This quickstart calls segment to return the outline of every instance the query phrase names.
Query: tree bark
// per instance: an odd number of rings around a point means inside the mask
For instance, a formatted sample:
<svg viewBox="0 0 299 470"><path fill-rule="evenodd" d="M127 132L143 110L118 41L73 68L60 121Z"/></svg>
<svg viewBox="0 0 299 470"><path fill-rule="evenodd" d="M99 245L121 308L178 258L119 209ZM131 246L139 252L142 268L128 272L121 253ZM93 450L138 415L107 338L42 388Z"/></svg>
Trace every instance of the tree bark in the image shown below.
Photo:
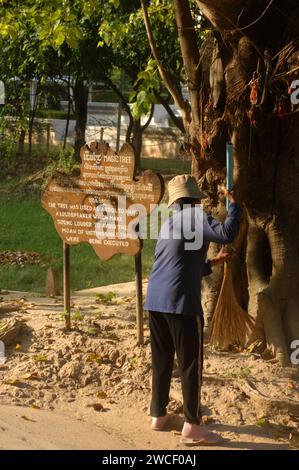
<svg viewBox="0 0 299 470"><path fill-rule="evenodd" d="M30 113L29 122L28 136L29 144L29 157L31 157L32 153L32 145L34 126L34 122L36 114L38 107L38 100L40 89L40 79L38 79L33 106L33 108Z"/></svg>
<svg viewBox="0 0 299 470"><path fill-rule="evenodd" d="M80 151L81 147L85 144L85 137L87 121L88 107L88 88L85 83L83 79L77 79L74 86L74 92L75 114L76 121L75 130L75 155L78 160L80 159Z"/></svg>
<svg viewBox="0 0 299 470"><path fill-rule="evenodd" d="M135 159L136 169L139 170L141 166L142 147L143 139L143 135L145 131L148 127L149 126L153 116L155 107L153 104L148 118L144 125L141 125L141 119L134 119L133 122L132 131L130 139L135 151Z"/></svg>
<svg viewBox="0 0 299 470"><path fill-rule="evenodd" d="M140 119L138 119L133 121L133 124L131 138L131 142L134 148L135 152L135 164L137 171L140 167L141 154L142 146L142 133L143 133Z"/></svg>
<svg viewBox="0 0 299 470"><path fill-rule="evenodd" d="M25 149L25 145L26 131L25 129L21 129L20 131L18 145L18 152L20 155L24 155Z"/></svg>
<svg viewBox="0 0 299 470"><path fill-rule="evenodd" d="M63 147L63 149L66 149L67 141L69 130L70 118L72 106L71 87L71 81L70 68L68 77L67 86L68 104L67 115L65 131Z"/></svg>
<svg viewBox="0 0 299 470"><path fill-rule="evenodd" d="M194 161L193 172L199 179L199 183L208 198L210 207L216 216L220 211L215 192L218 183L222 182L225 168L225 141L231 140L234 144L236 194L243 206L248 224L248 233L233 274L236 290L240 285L240 267L246 265L246 276L238 295L239 301L255 319L255 330L250 338L264 341L282 365L290 364L290 343L299 337L299 228L295 222L299 215L299 141L298 136L299 116L290 112L279 116L275 111L280 87L287 90L286 81L277 82L280 71L287 72L298 64L299 26L299 12L297 3L290 0L272 2L263 0L244 2L240 0L196 0L200 10L211 23L215 40L213 49L217 48L216 60L222 60L217 69L219 74L223 69L223 80L217 76L216 87L223 86L223 93L206 86L205 73L200 72L198 49L194 41L189 1L173 0L180 41L188 83L191 111L191 117L187 129ZM207 283L203 296L207 320L211 318L219 290L221 273L217 272ZM260 73L261 87L257 103L253 104L250 99L251 84L255 72ZM220 101L213 109L209 102L213 93ZM210 55L206 62L209 68L212 60ZM283 46L288 46L291 50L287 53Z"/></svg>

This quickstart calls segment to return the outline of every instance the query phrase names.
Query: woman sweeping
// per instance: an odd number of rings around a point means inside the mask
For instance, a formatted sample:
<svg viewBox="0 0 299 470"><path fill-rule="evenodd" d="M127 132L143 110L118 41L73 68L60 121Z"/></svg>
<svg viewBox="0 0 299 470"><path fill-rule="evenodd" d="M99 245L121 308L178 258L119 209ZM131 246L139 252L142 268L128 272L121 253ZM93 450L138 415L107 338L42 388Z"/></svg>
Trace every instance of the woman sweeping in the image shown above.
<svg viewBox="0 0 299 470"><path fill-rule="evenodd" d="M157 243L153 267L149 282L145 306L149 313L149 321L151 337L152 365L152 398L151 402L152 430L163 430L168 420L167 410L174 357L176 352L181 378L185 420L182 432L182 443L193 445L209 445L218 444L222 438L214 433L207 431L202 425L200 406L200 395L203 361L203 314L200 290L202 277L211 273L211 266L224 262L230 255L222 251L212 260L206 260L208 243L231 244L239 233L242 209L235 201L232 193L223 188L221 190L230 203L227 218L223 224L201 210L199 204L202 197L195 178L189 175L180 175L169 181L169 200L168 205L175 213L163 224ZM194 240L189 234L193 234Z"/></svg>

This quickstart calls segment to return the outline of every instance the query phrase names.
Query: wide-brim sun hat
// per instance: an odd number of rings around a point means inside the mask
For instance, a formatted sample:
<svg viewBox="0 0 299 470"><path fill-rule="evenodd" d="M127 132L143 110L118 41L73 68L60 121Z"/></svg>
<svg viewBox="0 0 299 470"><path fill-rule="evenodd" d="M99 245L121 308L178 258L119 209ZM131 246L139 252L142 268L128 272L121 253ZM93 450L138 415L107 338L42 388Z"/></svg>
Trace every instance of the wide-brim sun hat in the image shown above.
<svg viewBox="0 0 299 470"><path fill-rule="evenodd" d="M186 198L195 199L199 200L203 198L203 195L199 188L196 180L194 176L188 175L179 175L170 180L168 184L168 194L169 192L168 207L169 207L176 201L181 198Z"/></svg>

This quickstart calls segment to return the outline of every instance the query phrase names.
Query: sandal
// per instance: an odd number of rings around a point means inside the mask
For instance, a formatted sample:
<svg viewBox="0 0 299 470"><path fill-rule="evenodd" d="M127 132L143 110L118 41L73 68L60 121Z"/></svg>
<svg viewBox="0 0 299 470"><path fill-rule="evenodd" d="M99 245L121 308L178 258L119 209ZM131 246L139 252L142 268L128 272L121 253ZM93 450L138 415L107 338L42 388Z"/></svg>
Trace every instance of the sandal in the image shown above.
<svg viewBox="0 0 299 470"><path fill-rule="evenodd" d="M169 419L169 415L166 415L162 417L153 417L151 426L152 430L157 431L164 431L164 430L168 423Z"/></svg>
<svg viewBox="0 0 299 470"><path fill-rule="evenodd" d="M203 436L201 438L181 437L180 443L187 446L213 446L222 444L225 440L220 435L210 432L205 432Z"/></svg>

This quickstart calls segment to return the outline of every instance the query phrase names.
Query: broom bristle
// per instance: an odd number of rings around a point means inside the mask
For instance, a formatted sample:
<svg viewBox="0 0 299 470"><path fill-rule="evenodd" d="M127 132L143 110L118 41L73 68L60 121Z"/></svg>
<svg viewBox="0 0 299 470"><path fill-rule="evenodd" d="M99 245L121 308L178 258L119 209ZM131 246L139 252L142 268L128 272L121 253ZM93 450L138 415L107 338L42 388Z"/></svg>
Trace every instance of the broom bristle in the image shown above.
<svg viewBox="0 0 299 470"><path fill-rule="evenodd" d="M235 295L232 277L232 272L230 264L225 263L224 272L224 277L212 322L212 327L210 343L221 350L228 350L232 345L244 346L248 332L253 328L253 322L251 318L239 305Z"/></svg>

